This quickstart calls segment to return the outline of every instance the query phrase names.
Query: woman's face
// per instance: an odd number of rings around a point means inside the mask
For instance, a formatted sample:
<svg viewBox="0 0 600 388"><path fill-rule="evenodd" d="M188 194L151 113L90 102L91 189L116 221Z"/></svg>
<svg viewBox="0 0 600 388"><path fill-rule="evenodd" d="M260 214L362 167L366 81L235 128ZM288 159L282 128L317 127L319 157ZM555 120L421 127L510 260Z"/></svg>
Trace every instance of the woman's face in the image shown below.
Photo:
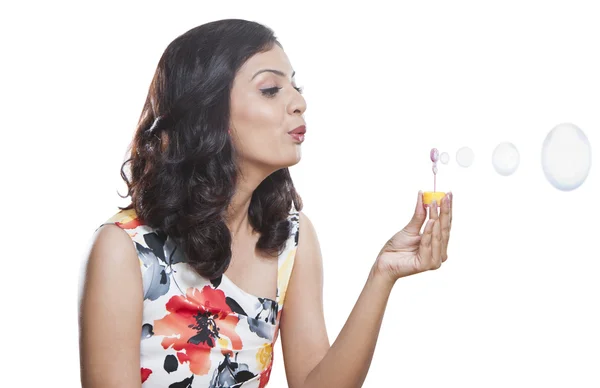
<svg viewBox="0 0 600 388"><path fill-rule="evenodd" d="M306 109L306 102L298 90L293 77L293 70L286 54L277 44L269 51L254 55L241 67L235 78L231 94L231 120L230 124L232 140L243 165L273 171L299 163L301 156L301 143L304 138L298 139L288 133L306 124L303 115Z"/></svg>

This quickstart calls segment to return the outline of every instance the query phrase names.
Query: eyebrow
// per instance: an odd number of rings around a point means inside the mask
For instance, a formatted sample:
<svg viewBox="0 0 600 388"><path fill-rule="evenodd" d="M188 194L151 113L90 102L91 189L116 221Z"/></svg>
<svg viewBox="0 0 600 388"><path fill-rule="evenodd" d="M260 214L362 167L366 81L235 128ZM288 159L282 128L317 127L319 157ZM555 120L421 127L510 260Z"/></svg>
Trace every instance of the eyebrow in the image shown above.
<svg viewBox="0 0 600 388"><path fill-rule="evenodd" d="M255 78L258 75L265 72L271 72L275 74L280 76L285 77L285 73L281 71L273 69L262 69L255 73L251 80ZM291 77L292 78L294 78L295 74L295 71L293 71Z"/></svg>

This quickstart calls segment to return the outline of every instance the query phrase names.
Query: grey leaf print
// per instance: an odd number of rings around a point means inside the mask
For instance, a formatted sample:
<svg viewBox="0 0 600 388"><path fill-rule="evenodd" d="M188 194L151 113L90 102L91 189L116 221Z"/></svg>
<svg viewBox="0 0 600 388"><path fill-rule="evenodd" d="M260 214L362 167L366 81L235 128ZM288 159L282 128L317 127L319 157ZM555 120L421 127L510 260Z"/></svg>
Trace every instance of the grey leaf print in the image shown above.
<svg viewBox="0 0 600 388"><path fill-rule="evenodd" d="M272 340L275 332L275 326L269 324L264 322L265 321L255 319L247 316L247 319L250 331L257 334L260 337L268 340Z"/></svg>
<svg viewBox="0 0 600 388"><path fill-rule="evenodd" d="M271 324L275 324L276 319L278 310L278 306L276 302L270 299L264 298L257 298L261 304L261 309L256 316L255 319L270 323Z"/></svg>
<svg viewBox="0 0 600 388"><path fill-rule="evenodd" d="M244 382L256 376L255 374L250 371L247 364L237 362L237 354L236 357L236 361L231 361L229 354L226 354L224 359L214 371L209 388L234 388L241 387Z"/></svg>
<svg viewBox="0 0 600 388"><path fill-rule="evenodd" d="M164 295L168 292L170 285L170 278L166 271L166 266L161 264L161 262L151 249L149 249L136 242L136 247L139 257L147 269L143 274L143 280L144 300L147 299L153 301Z"/></svg>
<svg viewBox="0 0 600 388"><path fill-rule="evenodd" d="M169 237L162 231L157 230L153 232L145 234L144 237L146 244L161 261L168 265L172 265L184 261L182 251L178 249L174 240Z"/></svg>
<svg viewBox="0 0 600 388"><path fill-rule="evenodd" d="M172 265L186 261L184 259L183 251L177 247L174 240L168 237L164 245L164 250L166 257L166 262L168 265Z"/></svg>
<svg viewBox="0 0 600 388"><path fill-rule="evenodd" d="M272 300L264 298L257 298L261 304L261 308L254 318L248 317L248 322L250 331L256 333L259 337L270 340L273 339L275 327L274 327L277 315L278 306L276 302Z"/></svg>

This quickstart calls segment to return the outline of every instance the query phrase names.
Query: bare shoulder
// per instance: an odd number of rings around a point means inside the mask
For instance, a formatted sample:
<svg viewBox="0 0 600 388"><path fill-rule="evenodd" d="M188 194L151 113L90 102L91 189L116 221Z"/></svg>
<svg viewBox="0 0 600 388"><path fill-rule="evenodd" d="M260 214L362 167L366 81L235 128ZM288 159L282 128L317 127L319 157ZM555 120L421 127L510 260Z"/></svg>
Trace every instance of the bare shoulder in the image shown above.
<svg viewBox="0 0 600 388"><path fill-rule="evenodd" d="M141 283L141 274L139 268L139 262L137 258L137 253L130 236L122 229L116 225L112 224L105 224L99 228L95 233L86 260L84 267L84 283L89 289L89 282L104 281L110 281L123 276L135 278L134 274L139 274ZM102 279L98 279L99 276L109 276L109 278Z"/></svg>
<svg viewBox="0 0 600 388"><path fill-rule="evenodd" d="M303 212L299 212L299 230L298 245L296 255L297 264L294 264L302 269L295 272L300 274L295 277L311 277L316 278L322 285L323 267L321 249L317 231L311 219ZM295 276L293 272L291 276Z"/></svg>
<svg viewBox="0 0 600 388"><path fill-rule="evenodd" d="M136 250L129 235L115 224L108 224L101 227L96 231L84 266L83 287L79 309L81 378L83 387L140 386L139 361L139 348L141 335L143 296L142 277Z"/></svg>
<svg viewBox="0 0 600 388"><path fill-rule="evenodd" d="M106 224L102 226L95 232L92 246L90 252L90 260L102 256L103 253L111 253L105 257L103 261L108 260L120 261L124 257L128 257L130 258L137 255L130 236L129 236L125 230L114 224Z"/></svg>
<svg viewBox="0 0 600 388"><path fill-rule="evenodd" d="M302 225L303 221L306 222L311 222L309 218L304 211L299 211L298 213L300 225ZM312 223L311 224L312 226Z"/></svg>
<svg viewBox="0 0 600 388"><path fill-rule="evenodd" d="M298 245L311 245L318 244L318 239L316 230L312 222L308 216L302 211L298 212L299 216L298 226L299 230L299 238Z"/></svg>

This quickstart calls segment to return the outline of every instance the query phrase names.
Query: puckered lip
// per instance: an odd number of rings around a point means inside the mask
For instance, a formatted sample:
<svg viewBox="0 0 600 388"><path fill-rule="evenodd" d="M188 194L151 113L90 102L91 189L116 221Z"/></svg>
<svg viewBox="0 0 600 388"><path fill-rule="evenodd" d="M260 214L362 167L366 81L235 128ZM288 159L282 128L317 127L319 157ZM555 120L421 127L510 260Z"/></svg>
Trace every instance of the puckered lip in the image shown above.
<svg viewBox="0 0 600 388"><path fill-rule="evenodd" d="M287 132L290 134L305 134L306 132L306 126L304 125L302 125L296 128L291 131Z"/></svg>

